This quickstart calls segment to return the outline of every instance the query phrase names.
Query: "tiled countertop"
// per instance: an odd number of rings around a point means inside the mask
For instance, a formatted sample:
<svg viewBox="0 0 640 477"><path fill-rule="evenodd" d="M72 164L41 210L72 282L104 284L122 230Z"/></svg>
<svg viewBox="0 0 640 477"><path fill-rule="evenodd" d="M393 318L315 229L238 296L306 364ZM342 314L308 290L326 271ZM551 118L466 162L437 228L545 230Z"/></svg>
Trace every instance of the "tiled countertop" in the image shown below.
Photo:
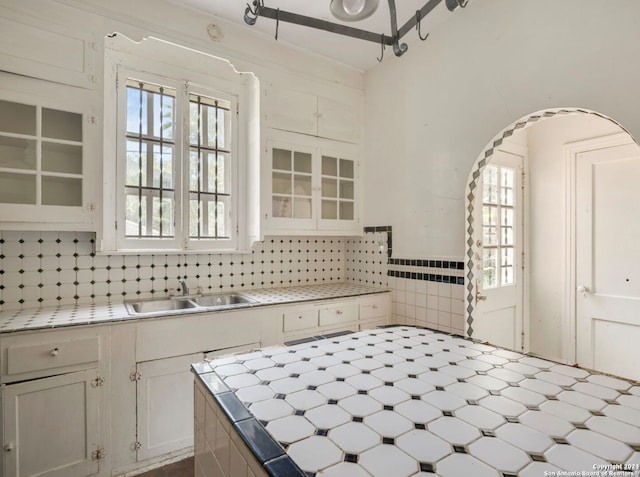
<svg viewBox="0 0 640 477"><path fill-rule="evenodd" d="M111 303L109 304L97 304L16 310L12 310L0 312L0 333L6 333L29 330L54 328L129 320L150 319L143 317L129 315L123 303ZM385 292L387 289L364 286L350 283L331 283L327 284L236 291L255 301L251 307L349 297Z"/></svg>
<svg viewBox="0 0 640 477"><path fill-rule="evenodd" d="M238 432L260 460L261 446L281 447L279 456L287 455L302 471L294 475L325 477L355 477L462 476L489 477L559 475L559 471L592 472L595 465L628 464L633 471L640 469L640 386L635 383L477 343L455 336L407 326L396 326L332 337L287 347L273 347L193 365L193 370L215 398ZM269 461L260 461L269 474ZM242 431L252 425L252 434ZM627 477L640 473L626 472Z"/></svg>

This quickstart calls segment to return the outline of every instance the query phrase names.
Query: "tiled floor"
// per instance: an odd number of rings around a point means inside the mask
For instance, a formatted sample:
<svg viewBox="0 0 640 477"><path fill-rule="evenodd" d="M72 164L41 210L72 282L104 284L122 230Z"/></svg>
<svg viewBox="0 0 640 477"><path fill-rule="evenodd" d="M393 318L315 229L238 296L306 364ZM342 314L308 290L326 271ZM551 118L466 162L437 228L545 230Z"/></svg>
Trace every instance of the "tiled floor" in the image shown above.
<svg viewBox="0 0 640 477"><path fill-rule="evenodd" d="M640 384L601 375L423 329L401 326L364 332L287 347L272 348L211 362L211 366L304 472L321 477L356 476L395 477L440 475L444 477L475 476L505 477L515 475L526 477L549 475L544 472L593 472L596 465L623 464L640 467ZM616 475L637 476L640 472L629 472Z"/></svg>
<svg viewBox="0 0 640 477"><path fill-rule="evenodd" d="M193 458L188 458L172 464L138 475L137 477L194 477L194 462Z"/></svg>

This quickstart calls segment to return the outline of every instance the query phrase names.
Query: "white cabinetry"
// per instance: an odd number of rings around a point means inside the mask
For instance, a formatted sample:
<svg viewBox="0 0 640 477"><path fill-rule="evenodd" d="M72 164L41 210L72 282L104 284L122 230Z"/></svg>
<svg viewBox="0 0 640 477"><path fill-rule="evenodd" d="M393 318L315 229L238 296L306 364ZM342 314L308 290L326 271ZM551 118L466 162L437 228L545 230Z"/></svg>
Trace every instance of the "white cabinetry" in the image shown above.
<svg viewBox="0 0 640 477"><path fill-rule="evenodd" d="M390 320L390 292L361 296L348 299L327 300L316 302L278 307L277 311L281 329L280 343L301 338L341 331L358 331L388 324Z"/></svg>
<svg viewBox="0 0 640 477"><path fill-rule="evenodd" d="M136 386L136 416L137 424L135 444L136 460L140 462L173 454L187 453L193 446L193 375L190 370L191 364L216 355L245 351L259 347L261 343L261 321L263 317L259 311L241 311L224 312L141 321L136 327L136 370L133 376Z"/></svg>
<svg viewBox="0 0 640 477"><path fill-rule="evenodd" d="M288 131L345 142L356 143L360 142L362 126L362 99L360 94L354 94L347 98L335 99L316 95L311 93L276 87L265 88L264 97L265 125L270 128Z"/></svg>
<svg viewBox="0 0 640 477"><path fill-rule="evenodd" d="M71 230L92 230L95 206L93 166L89 158L97 143L98 128L96 119L89 105L89 92L84 90L0 72L0 171L0 225L6 229Z"/></svg>
<svg viewBox="0 0 640 477"><path fill-rule="evenodd" d="M278 234L292 234L357 235L361 234L360 212L361 208L359 174L359 164L357 147L288 133L279 133L271 132L266 148L263 163L263 231L265 235Z"/></svg>
<svg viewBox="0 0 640 477"><path fill-rule="evenodd" d="M105 328L95 327L91 329L21 334L2 338L2 432L3 444L2 463L3 475L17 477L37 476L48 477L88 477L109 469L103 464L106 453L104 443L106 439L100 431L108 420L108 413L105 413L104 389L106 369L103 342L106 336Z"/></svg>

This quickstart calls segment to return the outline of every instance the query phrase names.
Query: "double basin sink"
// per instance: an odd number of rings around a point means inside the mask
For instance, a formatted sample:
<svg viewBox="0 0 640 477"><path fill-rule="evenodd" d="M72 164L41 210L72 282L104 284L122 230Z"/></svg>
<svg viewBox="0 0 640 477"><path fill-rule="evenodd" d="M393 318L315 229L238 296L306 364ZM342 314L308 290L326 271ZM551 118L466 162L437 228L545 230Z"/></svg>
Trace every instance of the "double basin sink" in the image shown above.
<svg viewBox="0 0 640 477"><path fill-rule="evenodd" d="M125 306L129 314L133 316L151 316L162 314L191 313L201 311L216 311L250 306L256 302L238 293L225 293L221 294L191 296L185 297L179 296L166 298L134 301L130 302L125 302Z"/></svg>

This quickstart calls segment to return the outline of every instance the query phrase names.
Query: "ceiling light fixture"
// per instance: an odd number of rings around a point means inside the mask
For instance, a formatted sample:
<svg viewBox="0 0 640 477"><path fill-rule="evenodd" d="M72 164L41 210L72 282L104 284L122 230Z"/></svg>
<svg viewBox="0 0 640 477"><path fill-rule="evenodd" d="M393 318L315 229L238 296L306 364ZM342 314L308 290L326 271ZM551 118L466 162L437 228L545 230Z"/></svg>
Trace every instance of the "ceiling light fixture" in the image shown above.
<svg viewBox="0 0 640 477"><path fill-rule="evenodd" d="M254 25L259 16L276 20L276 29L275 38L278 39L278 32L280 21L322 30L380 44L382 53L378 61L382 61L385 46L392 46L396 56L400 56L406 52L408 48L407 43L399 43L402 37L415 27L421 40L425 41L429 34L423 37L420 32L421 20L427 16L434 8L440 4L443 0L430 0L398 29L395 0L388 0L391 28L391 35L380 34L352 27L348 25L341 24L278 9L266 7L263 0L253 0L252 4L247 4L243 20L249 25ZM330 0L330 12L339 20L347 22L357 21L367 18L375 12L380 0ZM467 6L468 0L444 0L447 9L452 12L459 7L463 8Z"/></svg>
<svg viewBox="0 0 640 477"><path fill-rule="evenodd" d="M379 0L331 0L330 6L330 10L334 17L343 21L357 21L362 20L372 15L378 9Z"/></svg>

